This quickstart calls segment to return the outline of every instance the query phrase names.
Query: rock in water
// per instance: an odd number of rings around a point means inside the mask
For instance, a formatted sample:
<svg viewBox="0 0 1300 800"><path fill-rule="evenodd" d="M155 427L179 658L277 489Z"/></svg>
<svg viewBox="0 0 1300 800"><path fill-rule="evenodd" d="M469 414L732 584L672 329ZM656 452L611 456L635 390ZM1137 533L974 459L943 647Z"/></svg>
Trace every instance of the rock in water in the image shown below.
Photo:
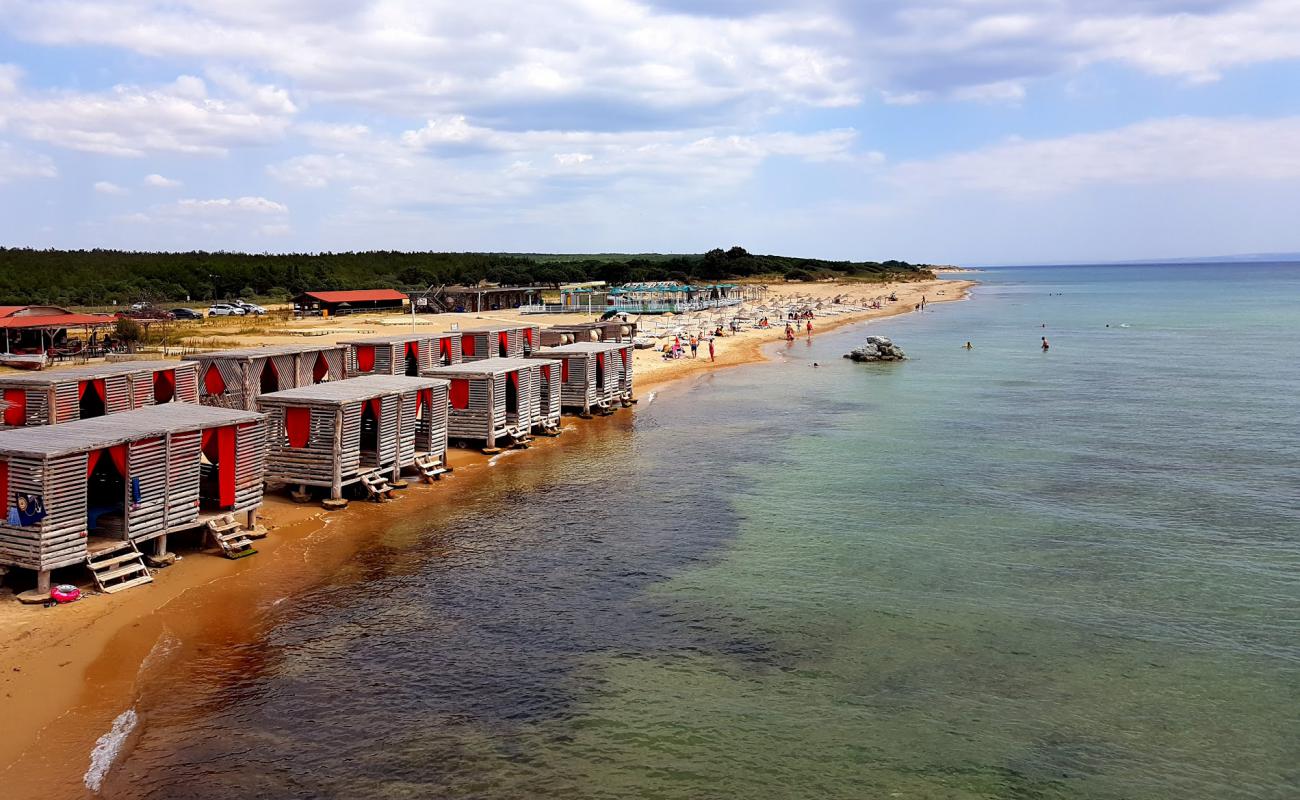
<svg viewBox="0 0 1300 800"><path fill-rule="evenodd" d="M875 362L905 360L906 356L901 349L894 345L889 338L881 336L868 336L864 344L843 356L856 362Z"/></svg>

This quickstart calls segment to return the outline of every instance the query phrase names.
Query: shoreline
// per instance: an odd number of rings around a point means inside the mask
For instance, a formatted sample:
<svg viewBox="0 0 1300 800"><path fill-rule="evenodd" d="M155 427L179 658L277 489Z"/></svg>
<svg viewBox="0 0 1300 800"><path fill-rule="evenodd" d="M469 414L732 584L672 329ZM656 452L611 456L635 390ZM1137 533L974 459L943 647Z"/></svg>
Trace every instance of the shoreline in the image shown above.
<svg viewBox="0 0 1300 800"><path fill-rule="evenodd" d="M203 640L249 641L251 629L287 595L316 584L334 572L400 516L429 509L454 486L488 479L495 461L474 451L450 450L448 461L457 471L446 480L430 485L413 483L397 502L380 505L357 502L344 511L328 512L317 506L301 506L269 493L261 515L272 535L257 543L258 556L234 561L199 553L188 553L174 566L158 572L152 587L118 595L95 595L59 608L22 607L12 598L0 604L0 710L17 723L0 742L0 781L16 795L31 790L69 797L87 791L81 783L96 743L123 713L135 707L149 671L183 655ZM711 371L767 361L764 348L785 340L780 323L765 331L747 331L718 340L718 359L662 360L656 350L636 351L636 392L644 400L650 392ZM974 280L943 280L894 285L900 301L886 307L814 320L816 336L850 325L912 312L915 300L942 285L944 292L929 302L940 303L968 299ZM615 417L577 422L566 417L564 438L537 440L532 447L511 457L522 458L595 434Z"/></svg>

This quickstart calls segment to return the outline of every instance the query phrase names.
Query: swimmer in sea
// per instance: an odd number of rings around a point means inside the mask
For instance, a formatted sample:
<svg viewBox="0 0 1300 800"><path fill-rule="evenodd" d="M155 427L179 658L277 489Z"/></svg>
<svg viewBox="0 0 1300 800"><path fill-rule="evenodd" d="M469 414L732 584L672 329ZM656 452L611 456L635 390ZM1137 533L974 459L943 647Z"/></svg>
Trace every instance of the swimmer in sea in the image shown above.
<svg viewBox="0 0 1300 800"><path fill-rule="evenodd" d="M967 341L964 346L964 349L970 350L973 349L973 344L969 341Z"/></svg>
<svg viewBox="0 0 1300 800"><path fill-rule="evenodd" d="M1045 352L1049 350L1050 345L1049 344L1045 337L1042 337L1041 349Z"/></svg>

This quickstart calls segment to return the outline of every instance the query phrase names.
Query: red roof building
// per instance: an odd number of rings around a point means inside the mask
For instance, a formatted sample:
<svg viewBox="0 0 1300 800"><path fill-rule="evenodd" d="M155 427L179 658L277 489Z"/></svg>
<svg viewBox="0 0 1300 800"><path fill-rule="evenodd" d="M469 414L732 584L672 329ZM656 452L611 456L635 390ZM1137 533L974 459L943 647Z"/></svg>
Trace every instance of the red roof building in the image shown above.
<svg viewBox="0 0 1300 800"><path fill-rule="evenodd" d="M408 300L407 295L399 291L390 289L371 289L366 290L326 291L303 292L294 299L295 310L300 314L320 314L333 315L350 312L363 311L401 310Z"/></svg>

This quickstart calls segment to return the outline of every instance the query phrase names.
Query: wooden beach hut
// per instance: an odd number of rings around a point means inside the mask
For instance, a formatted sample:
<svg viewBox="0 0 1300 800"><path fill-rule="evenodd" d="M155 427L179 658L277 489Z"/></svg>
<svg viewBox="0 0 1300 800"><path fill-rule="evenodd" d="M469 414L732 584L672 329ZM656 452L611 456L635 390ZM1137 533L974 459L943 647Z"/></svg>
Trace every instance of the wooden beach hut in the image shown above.
<svg viewBox="0 0 1300 800"><path fill-rule="evenodd" d="M459 335L452 333L407 333L405 334L368 337L340 342L348 347L347 360L347 371L349 376L377 374L417 376L424 370L436 366L460 362L461 343Z"/></svg>
<svg viewBox="0 0 1300 800"><path fill-rule="evenodd" d="M492 358L460 364L433 368L425 375L450 380L448 432L453 440L483 441L485 452L496 452L500 443L521 447L529 441L535 423L540 397L540 362L531 359L515 358Z"/></svg>
<svg viewBox="0 0 1300 800"><path fill-rule="evenodd" d="M603 413L611 413L615 405L623 400L622 381L624 369L620 343L580 342L541 350L536 354L535 358L560 360L561 364L560 377L562 406L585 416L591 415L593 408Z"/></svg>
<svg viewBox="0 0 1300 800"><path fill-rule="evenodd" d="M2 421L4 428L65 423L169 402L198 403L198 363L190 361L125 361L36 373L0 375L0 399L5 405Z"/></svg>
<svg viewBox="0 0 1300 800"><path fill-rule="evenodd" d="M461 350L463 363L492 358L525 358L540 344L540 327L525 325L498 325L461 330Z"/></svg>
<svg viewBox="0 0 1300 800"><path fill-rule="evenodd" d="M329 489L329 507L345 506L344 489L359 484L373 498L385 498L399 483L403 468L415 468L427 479L433 479L445 471L448 430L448 380L431 377L373 375L261 395L257 401L267 416L269 439L266 480L294 486L296 499L306 500L309 486Z"/></svg>
<svg viewBox="0 0 1300 800"><path fill-rule="evenodd" d="M316 344L312 345L287 345L240 349L196 354L193 358L199 363L199 395L201 403L220 407L256 411L258 395L347 378L347 346L340 344Z"/></svg>
<svg viewBox="0 0 1300 800"><path fill-rule="evenodd" d="M563 362L557 359L550 359L534 354L528 359L537 362L538 368L539 400L533 428L534 433L546 436L558 436L561 428L562 396L562 382Z"/></svg>
<svg viewBox="0 0 1300 800"><path fill-rule="evenodd" d="M262 494L265 449L263 416L256 413L176 402L53 426L0 431L0 564L37 571L37 591L48 596L51 570L85 562L102 590L112 592L151 580L137 545L152 540L154 555L164 555L168 533L211 525L215 532L241 527L254 528ZM250 543L239 532L217 535L226 552L246 549Z"/></svg>

